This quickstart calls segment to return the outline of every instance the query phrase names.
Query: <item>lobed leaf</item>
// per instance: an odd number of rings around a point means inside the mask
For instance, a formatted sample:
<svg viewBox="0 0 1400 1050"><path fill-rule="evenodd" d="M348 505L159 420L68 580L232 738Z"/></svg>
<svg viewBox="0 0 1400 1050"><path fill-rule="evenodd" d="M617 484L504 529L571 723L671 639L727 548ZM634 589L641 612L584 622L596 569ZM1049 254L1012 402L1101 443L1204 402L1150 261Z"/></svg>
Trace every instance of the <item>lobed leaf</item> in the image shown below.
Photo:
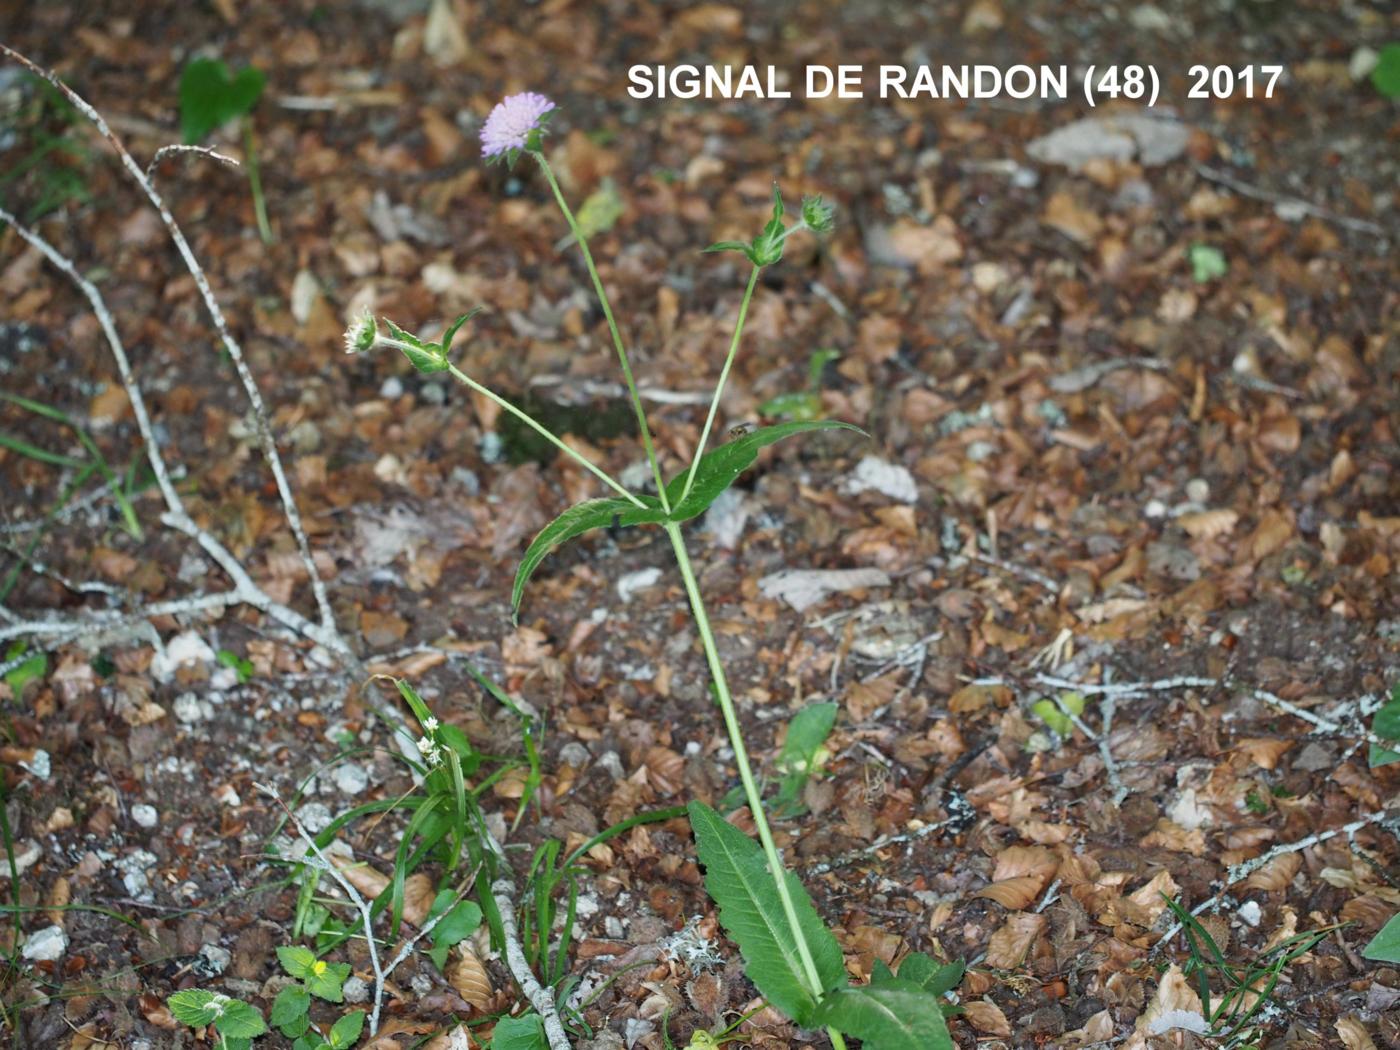
<svg viewBox="0 0 1400 1050"><path fill-rule="evenodd" d="M200 57L187 64L182 74L179 89L179 101L182 135L186 143L197 143L214 130L233 119L251 112L262 93L265 83L264 73L253 67L246 67L233 76L222 61Z"/></svg>
<svg viewBox="0 0 1400 1050"><path fill-rule="evenodd" d="M914 983L896 978L887 978L876 984L841 988L827 994L816 1007L812 1019L814 1023L829 1026L861 1039L864 1050L956 1050L937 999Z"/></svg>
<svg viewBox="0 0 1400 1050"><path fill-rule="evenodd" d="M720 920L746 961L745 972L764 998L804 1028L813 1024L818 995L840 985L844 979L843 957L837 941L821 920L800 881L790 872L782 873L794 903L802 933L811 952L822 987L815 990L808 987L793 932L790 928L761 847L711 808L697 801L689 803L688 810L701 864L706 868L706 888L720 908Z"/></svg>
<svg viewBox="0 0 1400 1050"><path fill-rule="evenodd" d="M838 429L849 430L868 437L859 427L838 420L809 420L782 423L756 429L705 454L698 464L692 489L682 504L676 504L684 488L688 469L667 484L667 493L672 505L671 520L681 522L698 516L747 469L755 463L759 450L794 434L811 431Z"/></svg>
<svg viewBox="0 0 1400 1050"><path fill-rule="evenodd" d="M512 616L517 617L527 582L544 558L569 540L594 529L611 525L626 526L664 522L667 518L656 499L641 497L648 505L642 508L623 498L608 498L585 501L567 509L541 530L532 541L518 567L512 591Z"/></svg>

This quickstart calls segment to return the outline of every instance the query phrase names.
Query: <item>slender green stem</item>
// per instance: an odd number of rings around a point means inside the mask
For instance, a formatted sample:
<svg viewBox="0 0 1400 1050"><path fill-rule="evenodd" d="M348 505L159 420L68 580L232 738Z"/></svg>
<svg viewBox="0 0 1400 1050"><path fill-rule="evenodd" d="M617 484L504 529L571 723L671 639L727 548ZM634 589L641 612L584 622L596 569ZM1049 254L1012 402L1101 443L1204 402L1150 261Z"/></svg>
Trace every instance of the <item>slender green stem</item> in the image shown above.
<svg viewBox="0 0 1400 1050"><path fill-rule="evenodd" d="M679 524L667 521L664 527L671 541L712 677L745 795L788 925L792 932L802 966L812 995L819 998L824 989L809 947L801 929L783 865L766 818L759 789L751 767L735 707L707 614ZM829 1035L836 1050L844 1050L844 1040L839 1032L829 1028Z"/></svg>
<svg viewBox="0 0 1400 1050"><path fill-rule="evenodd" d="M272 244L275 240L269 221L260 176L260 171L251 119L245 116L243 124L246 160L250 185L260 236L264 244Z"/></svg>
<svg viewBox="0 0 1400 1050"><path fill-rule="evenodd" d="M474 391L486 397L534 430L605 483L624 498L640 508L647 505L605 471L563 441L531 416L488 388L479 383L453 365L449 365L449 370L453 377ZM402 349L403 345L389 337L380 336L380 344L394 346Z"/></svg>
<svg viewBox="0 0 1400 1050"><path fill-rule="evenodd" d="M585 236L565 198L550 165L541 151L532 154L539 164L568 225L580 249L595 292L604 314L620 364L636 416L642 441L663 508L669 514L670 506L649 426L623 341Z"/></svg>
<svg viewBox="0 0 1400 1050"><path fill-rule="evenodd" d="M755 290L761 267L754 265L741 303L735 328L726 359L719 377L705 423L690 466L678 504L683 503L691 490L699 463L704 453L726 383L739 346L748 309Z"/></svg>

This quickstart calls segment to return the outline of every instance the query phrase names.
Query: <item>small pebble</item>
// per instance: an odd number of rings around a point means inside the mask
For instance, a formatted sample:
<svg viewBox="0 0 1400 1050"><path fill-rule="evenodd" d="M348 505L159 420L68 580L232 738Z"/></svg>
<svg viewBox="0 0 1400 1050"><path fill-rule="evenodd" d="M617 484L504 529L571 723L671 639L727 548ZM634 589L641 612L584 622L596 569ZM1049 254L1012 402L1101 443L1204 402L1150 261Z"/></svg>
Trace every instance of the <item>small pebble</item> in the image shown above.
<svg viewBox="0 0 1400 1050"><path fill-rule="evenodd" d="M421 997L428 995L433 990L433 984L430 978L426 974L416 974L410 979L409 984L415 994Z"/></svg>
<svg viewBox="0 0 1400 1050"><path fill-rule="evenodd" d="M22 947L22 957L26 960L34 962L52 962L62 957L69 943L67 934L61 926L53 925L39 930L29 936Z"/></svg>
<svg viewBox="0 0 1400 1050"><path fill-rule="evenodd" d="M1210 484L1202 478L1193 478L1186 484L1186 493L1188 500L1202 505L1210 496Z"/></svg>
<svg viewBox="0 0 1400 1050"><path fill-rule="evenodd" d="M316 835L330 824L333 818L329 809L325 804L318 802L310 802L300 808L297 814L299 820L306 830L312 835Z"/></svg>
<svg viewBox="0 0 1400 1050"><path fill-rule="evenodd" d="M205 717L205 711L197 695L192 692L186 692L177 697L172 708L176 718L182 723L189 725L202 721Z"/></svg>
<svg viewBox="0 0 1400 1050"><path fill-rule="evenodd" d="M155 807L145 803L137 803L131 807L131 815L133 820L138 826L148 829L156 827L159 821L159 816Z"/></svg>
<svg viewBox="0 0 1400 1050"><path fill-rule="evenodd" d="M336 787L341 793L351 796L357 796L363 793L367 788L369 780L368 774L362 766L354 763L344 763L336 768L333 777Z"/></svg>
<svg viewBox="0 0 1400 1050"><path fill-rule="evenodd" d="M357 975L352 974L345 981L342 987L342 992L344 999L347 1003L361 1003L368 1000L370 989L368 983Z"/></svg>
<svg viewBox="0 0 1400 1050"><path fill-rule="evenodd" d="M570 741L560 748L560 760L576 769L581 769L588 765L591 757L587 747L579 741Z"/></svg>
<svg viewBox="0 0 1400 1050"><path fill-rule="evenodd" d="M402 381L396 376L391 376L385 380L381 386L379 393L381 397L390 400L398 399L404 392L404 387Z"/></svg>
<svg viewBox="0 0 1400 1050"><path fill-rule="evenodd" d="M228 967L231 961L231 952L217 945L206 943L199 950L194 967L200 975L208 979L222 975Z"/></svg>

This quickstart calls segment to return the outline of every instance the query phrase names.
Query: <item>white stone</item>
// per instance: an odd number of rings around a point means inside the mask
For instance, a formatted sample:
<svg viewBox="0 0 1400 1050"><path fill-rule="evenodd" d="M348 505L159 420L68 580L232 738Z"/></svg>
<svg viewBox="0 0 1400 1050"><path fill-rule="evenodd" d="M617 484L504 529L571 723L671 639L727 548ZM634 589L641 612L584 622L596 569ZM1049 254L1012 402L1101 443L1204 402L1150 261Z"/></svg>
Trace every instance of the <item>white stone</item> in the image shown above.
<svg viewBox="0 0 1400 1050"><path fill-rule="evenodd" d="M133 820L138 826L148 829L156 827L159 822L159 816L155 807L145 803L137 803L131 807L131 815Z"/></svg>
<svg viewBox="0 0 1400 1050"><path fill-rule="evenodd" d="M380 396L388 400L395 400L403 395L404 387L402 381L396 376L391 376L385 380L380 389Z"/></svg>
<svg viewBox="0 0 1400 1050"><path fill-rule="evenodd" d="M51 962L60 959L68 947L69 938L61 926L53 925L41 929L30 935L25 942L22 949L22 958L32 962Z"/></svg>
<svg viewBox="0 0 1400 1050"><path fill-rule="evenodd" d="M18 764L39 780L47 780L51 774L51 759L49 753L43 749L35 749L32 757L27 762L23 761Z"/></svg>
<svg viewBox="0 0 1400 1050"><path fill-rule="evenodd" d="M918 487L910 471L902 465L889 463L874 456L867 456L862 459L846 482L845 487L848 492L855 493L874 490L896 501L912 504L918 500Z"/></svg>
<svg viewBox="0 0 1400 1050"><path fill-rule="evenodd" d="M300 808L297 814L298 818L307 831L313 835L317 834L328 826L333 818L329 809L325 804L318 802L310 802Z"/></svg>
<svg viewBox="0 0 1400 1050"><path fill-rule="evenodd" d="M180 666L200 663L211 664L215 662L216 656L212 649L197 632L190 630L177 635L166 644L163 652L157 653L151 664L151 669L156 678L162 682L168 681Z"/></svg>
<svg viewBox="0 0 1400 1050"><path fill-rule="evenodd" d="M1361 81L1368 78L1380 61L1380 55L1375 49L1363 45L1354 51L1349 62L1348 68L1349 74L1354 81Z"/></svg>
<svg viewBox="0 0 1400 1050"><path fill-rule="evenodd" d="M198 958L204 962L202 969L211 976L222 975L231 963L231 953L226 949L214 944L207 943L202 945L198 953Z"/></svg>
<svg viewBox="0 0 1400 1050"><path fill-rule="evenodd" d="M335 769L333 777L335 785L341 793L351 796L357 796L361 794L367 789L369 781L368 772L361 766L354 763L343 763Z"/></svg>
<svg viewBox="0 0 1400 1050"><path fill-rule="evenodd" d="M1063 165L1076 171L1097 160L1129 161L1135 157L1145 166L1160 166L1175 160L1185 152L1190 132L1189 126L1166 115L1152 115L1142 112L1087 117L1077 120L1031 141L1025 149L1032 158L1042 163Z"/></svg>
<svg viewBox="0 0 1400 1050"><path fill-rule="evenodd" d="M200 722L206 717L204 707L197 695L192 692L184 692L177 697L172 706L173 713L179 722L190 725Z"/></svg>
<svg viewBox="0 0 1400 1050"><path fill-rule="evenodd" d="M625 603L630 601L635 593L652 587L660 579L662 572L659 567L650 567L625 574L618 579L616 586L620 600Z"/></svg>
<svg viewBox="0 0 1400 1050"><path fill-rule="evenodd" d="M766 598L783 600L800 612L822 600L830 593L864 588L889 586L892 580L881 569L865 568L842 570L782 570L759 579L759 589Z"/></svg>
<svg viewBox="0 0 1400 1050"><path fill-rule="evenodd" d="M369 985L359 976L352 974L347 978L342 986L342 992L345 1002L353 1004L366 1002L369 996Z"/></svg>
<svg viewBox="0 0 1400 1050"><path fill-rule="evenodd" d="M1262 910L1257 901L1251 900L1245 902L1237 911L1237 915L1242 922L1251 927L1257 927L1262 918Z"/></svg>

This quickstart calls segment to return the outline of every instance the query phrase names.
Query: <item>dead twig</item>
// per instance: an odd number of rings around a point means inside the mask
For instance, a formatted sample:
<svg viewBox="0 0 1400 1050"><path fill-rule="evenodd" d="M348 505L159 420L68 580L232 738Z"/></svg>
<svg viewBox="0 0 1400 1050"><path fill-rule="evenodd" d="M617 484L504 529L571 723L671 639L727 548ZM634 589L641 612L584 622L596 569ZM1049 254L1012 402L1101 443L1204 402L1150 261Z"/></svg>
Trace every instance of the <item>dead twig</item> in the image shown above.
<svg viewBox="0 0 1400 1050"><path fill-rule="evenodd" d="M111 145L123 165L159 215L193 279L222 344L232 361L251 406L261 452L273 475L285 516L306 567L324 633L338 636L327 590L314 561L307 536L284 469L259 388L248 366L240 344L233 337L205 273L173 215L146 173L128 151L100 113L52 71L42 68L24 55L0 42L0 51L52 85L86 118ZM18 228L12 216L7 216L7 223Z"/></svg>
<svg viewBox="0 0 1400 1050"><path fill-rule="evenodd" d="M1222 170L1205 165L1196 165L1196 171L1201 177L1226 187L1244 196L1267 202L1302 215L1310 215L1354 231L1365 233L1380 237L1393 237L1393 232L1376 223L1342 215L1303 199L1282 194L1247 183Z"/></svg>

